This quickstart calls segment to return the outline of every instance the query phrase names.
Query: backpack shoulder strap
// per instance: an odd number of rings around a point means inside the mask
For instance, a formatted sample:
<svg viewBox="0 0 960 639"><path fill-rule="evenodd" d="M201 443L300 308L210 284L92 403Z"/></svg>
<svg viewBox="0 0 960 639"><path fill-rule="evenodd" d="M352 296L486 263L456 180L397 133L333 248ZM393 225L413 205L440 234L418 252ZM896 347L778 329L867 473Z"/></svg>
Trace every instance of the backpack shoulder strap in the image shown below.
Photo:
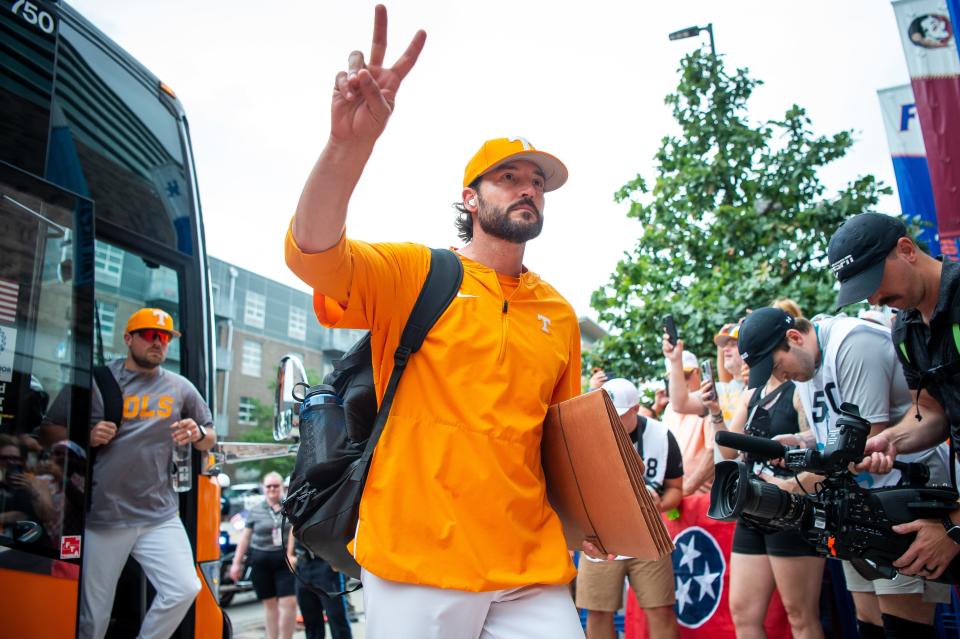
<svg viewBox="0 0 960 639"><path fill-rule="evenodd" d="M431 249L431 259L429 271L426 279L405 326L395 358L401 357L405 358L419 349L427 334L448 306L459 290L463 275L463 264L454 252L446 249Z"/></svg>
<svg viewBox="0 0 960 639"><path fill-rule="evenodd" d="M355 468L355 472L365 474L377 442L385 425L399 381L410 355L419 350L427 334L457 294L463 277L463 266L458 256L448 249L431 249L431 259L428 274L401 335L400 343L394 354L394 367L389 380L361 460Z"/></svg>
<svg viewBox="0 0 960 639"><path fill-rule="evenodd" d="M93 375L100 392L103 399L104 416L104 420L112 422L119 427L123 413L123 402L122 391L116 379L113 374L107 366L98 366L93 368Z"/></svg>
<svg viewBox="0 0 960 639"><path fill-rule="evenodd" d="M100 391L103 400L104 420L112 422L119 428L122 420L123 410L123 403L122 390L110 369L106 366L95 366L92 371L95 383ZM89 488L85 493L85 510L89 512L92 502L93 486L97 480L93 474L98 448L89 447L88 468Z"/></svg>

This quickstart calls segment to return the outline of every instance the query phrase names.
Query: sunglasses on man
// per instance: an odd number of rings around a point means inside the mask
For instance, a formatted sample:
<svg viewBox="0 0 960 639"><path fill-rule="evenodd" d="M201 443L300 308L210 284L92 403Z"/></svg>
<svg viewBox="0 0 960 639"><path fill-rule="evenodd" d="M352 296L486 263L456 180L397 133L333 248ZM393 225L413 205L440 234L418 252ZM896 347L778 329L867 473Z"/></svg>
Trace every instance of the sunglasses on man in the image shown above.
<svg viewBox="0 0 960 639"><path fill-rule="evenodd" d="M149 328L136 331L135 334L139 336L144 340L151 343L158 339L163 344L167 344L171 339L171 334L162 330Z"/></svg>

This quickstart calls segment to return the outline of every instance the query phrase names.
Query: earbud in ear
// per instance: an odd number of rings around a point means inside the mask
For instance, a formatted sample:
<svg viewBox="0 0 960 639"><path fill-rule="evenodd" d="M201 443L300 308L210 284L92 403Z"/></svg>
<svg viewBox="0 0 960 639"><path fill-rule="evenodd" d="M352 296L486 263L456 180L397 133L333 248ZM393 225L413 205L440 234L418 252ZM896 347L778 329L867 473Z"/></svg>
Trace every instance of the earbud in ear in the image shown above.
<svg viewBox="0 0 960 639"><path fill-rule="evenodd" d="M477 205L477 201L476 198L472 198L467 201L467 204L471 206L475 206Z"/></svg>

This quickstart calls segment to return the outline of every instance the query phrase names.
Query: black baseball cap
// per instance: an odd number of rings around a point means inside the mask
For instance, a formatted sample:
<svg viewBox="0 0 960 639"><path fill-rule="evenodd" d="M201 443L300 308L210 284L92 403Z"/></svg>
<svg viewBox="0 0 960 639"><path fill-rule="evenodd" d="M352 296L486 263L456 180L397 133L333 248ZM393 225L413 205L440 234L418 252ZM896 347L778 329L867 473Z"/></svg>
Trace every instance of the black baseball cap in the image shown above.
<svg viewBox="0 0 960 639"><path fill-rule="evenodd" d="M743 360L749 367L748 388L757 388L764 385L770 377L774 365L773 352L782 341L787 330L795 326L795 318L778 308L764 307L749 313L741 325L738 340L738 350Z"/></svg>
<svg viewBox="0 0 960 639"><path fill-rule="evenodd" d="M838 308L869 298L879 287L883 277L886 257L896 246L898 239L907 235L907 228L899 218L877 213L863 213L850 218L840 226L831 238L828 247L828 258L831 270L841 283L836 303Z"/></svg>

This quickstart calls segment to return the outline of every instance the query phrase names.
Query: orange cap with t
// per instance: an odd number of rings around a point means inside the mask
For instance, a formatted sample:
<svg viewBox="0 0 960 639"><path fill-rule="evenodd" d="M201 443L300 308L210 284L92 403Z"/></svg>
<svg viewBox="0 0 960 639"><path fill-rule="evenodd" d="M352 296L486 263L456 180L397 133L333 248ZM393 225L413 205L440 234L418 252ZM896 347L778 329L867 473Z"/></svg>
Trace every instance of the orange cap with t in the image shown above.
<svg viewBox="0 0 960 639"><path fill-rule="evenodd" d="M492 169L510 160L526 160L536 164L544 173L544 192L556 190L565 183L568 177L568 172L564 164L555 156L537 149L522 137L511 137L487 140L466 165L464 175L463 186L467 187L476 179Z"/></svg>
<svg viewBox="0 0 960 639"><path fill-rule="evenodd" d="M128 320L126 327L126 332L131 333L138 330L151 328L165 331L179 337L182 334L175 330L171 315L162 309L154 308L142 308L132 314Z"/></svg>

